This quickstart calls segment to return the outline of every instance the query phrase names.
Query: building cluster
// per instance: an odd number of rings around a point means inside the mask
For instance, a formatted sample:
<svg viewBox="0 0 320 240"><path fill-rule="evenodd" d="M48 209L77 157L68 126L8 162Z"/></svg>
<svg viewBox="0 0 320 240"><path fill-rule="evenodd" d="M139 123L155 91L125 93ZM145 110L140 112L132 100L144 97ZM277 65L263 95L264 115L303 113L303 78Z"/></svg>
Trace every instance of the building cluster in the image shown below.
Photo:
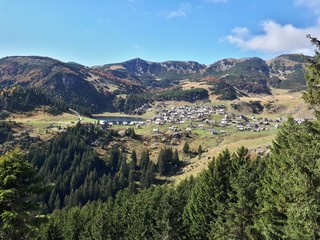
<svg viewBox="0 0 320 240"><path fill-rule="evenodd" d="M165 108L156 112L156 114L150 119L146 121L149 123L154 123L155 125L174 124L183 124L187 122L200 122L209 121L210 116L214 114L219 115L223 115L228 114L224 105L203 106L199 106L185 106L173 107L170 109Z"/></svg>
<svg viewBox="0 0 320 240"><path fill-rule="evenodd" d="M280 123L287 119L279 117L275 119L265 118L253 115L249 117L242 114L235 114L228 111L225 105L213 105L209 106L199 105L187 106L189 105L169 107L164 103L160 103L155 107L156 109L155 115L146 121L119 121L115 122L109 121L101 121L100 124L115 125L134 126L132 127L140 128L147 124L153 126L153 133L160 133L163 125L169 130L176 133L182 132L191 133L197 129L207 131L213 134L226 133L227 128L233 127L239 131L250 131L255 132L266 131L277 128L279 127ZM306 120L305 118L298 118L294 120L300 124ZM221 115L221 117L214 117L214 115Z"/></svg>
<svg viewBox="0 0 320 240"><path fill-rule="evenodd" d="M279 118L275 120L267 118L255 117L249 118L242 114L235 114L227 111L225 105L201 106L197 105L193 106L185 106L173 107L170 109L162 107L162 109L157 111L155 115L150 119L145 122L156 125L152 132L159 132L159 128L155 127L162 125L171 125L167 129L177 132L182 131L181 127L178 126L187 124L187 127L183 130L186 132L191 132L195 129L208 130L211 134L226 133L225 128L232 126L236 127L240 131L252 131L256 132L269 130L273 127L277 128L280 122L285 119ZM223 116L221 120L214 120L213 115L221 115ZM214 128L219 128L219 131Z"/></svg>

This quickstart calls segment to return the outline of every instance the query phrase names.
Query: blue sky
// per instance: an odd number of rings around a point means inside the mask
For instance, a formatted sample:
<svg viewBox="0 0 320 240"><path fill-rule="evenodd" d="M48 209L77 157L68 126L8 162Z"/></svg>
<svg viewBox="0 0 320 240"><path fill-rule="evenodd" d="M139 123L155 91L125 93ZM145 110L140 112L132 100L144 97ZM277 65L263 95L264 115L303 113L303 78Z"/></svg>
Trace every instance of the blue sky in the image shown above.
<svg viewBox="0 0 320 240"><path fill-rule="evenodd" d="M56 0L0 0L0 57L20 55L36 55L52 57L64 61L73 61L89 66L123 61L138 57L151 61L182 60L191 60L206 64L212 63L223 58L235 58L256 56L264 59L268 59L284 53L301 53L313 55L313 48L305 37L308 33L316 37L320 37L320 0L192 0L188 1L170 0Z"/></svg>

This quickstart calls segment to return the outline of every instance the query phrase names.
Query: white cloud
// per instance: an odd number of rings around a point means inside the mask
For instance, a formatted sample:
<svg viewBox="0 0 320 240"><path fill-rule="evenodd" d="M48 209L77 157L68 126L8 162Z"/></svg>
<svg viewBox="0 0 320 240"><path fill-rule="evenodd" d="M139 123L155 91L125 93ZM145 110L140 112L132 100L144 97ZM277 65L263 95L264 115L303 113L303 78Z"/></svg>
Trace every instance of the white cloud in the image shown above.
<svg viewBox="0 0 320 240"><path fill-rule="evenodd" d="M180 4L178 8L175 10L168 11L164 13L164 16L169 19L177 17L181 17L186 16L189 11L190 11L191 7L192 6L188 3L182 3L184 4Z"/></svg>
<svg viewBox="0 0 320 240"><path fill-rule="evenodd" d="M245 36L249 34L249 30L245 27L237 27L233 29L232 32L238 36Z"/></svg>
<svg viewBox="0 0 320 240"><path fill-rule="evenodd" d="M308 7L309 8L317 14L320 14L320 1L318 0L295 0L295 4Z"/></svg>
<svg viewBox="0 0 320 240"><path fill-rule="evenodd" d="M239 27L233 29L231 34L226 37L228 42L235 45L240 48L246 50L252 50L259 51L267 53L301 53L309 55L313 55L314 50L306 36L308 33L315 37L320 36L320 23L316 26L305 28L298 28L290 24L282 25L274 21L268 20L262 23L263 34L257 35L252 35L248 29Z"/></svg>

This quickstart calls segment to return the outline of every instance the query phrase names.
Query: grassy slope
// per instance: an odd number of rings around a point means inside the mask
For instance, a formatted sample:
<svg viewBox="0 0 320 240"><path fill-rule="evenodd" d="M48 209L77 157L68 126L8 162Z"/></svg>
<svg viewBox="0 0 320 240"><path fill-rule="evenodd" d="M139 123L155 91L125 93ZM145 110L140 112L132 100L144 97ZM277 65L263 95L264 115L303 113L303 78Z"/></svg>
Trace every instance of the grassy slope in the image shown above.
<svg viewBox="0 0 320 240"><path fill-rule="evenodd" d="M250 149L260 147L266 147L270 145L275 136L276 131L269 131L265 132L256 133L248 132L239 132L235 134L224 137L224 140L215 147L216 142L212 141L209 139L202 139L207 141L207 145L212 143L211 149L207 149L208 151L203 154L201 158L194 158L190 160L190 164L184 168L181 174L173 177L172 179L178 182L192 175L195 176L207 167L208 162L214 157L218 156L221 151L227 148L232 152L238 148L244 146ZM194 148L197 143L193 143L190 148ZM205 144L201 145L205 147ZM201 141L198 142L201 143Z"/></svg>
<svg viewBox="0 0 320 240"><path fill-rule="evenodd" d="M240 98L240 101L245 101L249 102L250 100L257 101L261 101L262 104L267 104L269 101L276 105L286 107L281 112L277 112L273 114L268 113L265 110L261 115L264 117L275 117L273 116L282 117L288 117L289 115L295 117L313 117L313 112L307 108L307 106L302 99L302 92L291 92L287 90L277 89L272 89L273 95L258 96L244 97Z"/></svg>
<svg viewBox="0 0 320 240"><path fill-rule="evenodd" d="M41 111L33 111L31 116L24 114L13 114L8 120L14 121L18 123L22 123L25 127L27 129L31 131L31 135L35 136L39 136L45 139L49 138L52 133L58 129L49 129L49 126L53 125L57 127L65 128L76 124L78 120L78 116L67 113L60 115L56 116L45 113ZM82 122L94 122L95 120L90 118L82 117Z"/></svg>
<svg viewBox="0 0 320 240"><path fill-rule="evenodd" d="M225 104L230 110L230 104L235 103L239 101L243 101L247 102L252 101L261 101L261 104L266 104L269 102L273 102L273 104L280 106L284 106L285 108L283 111L272 114L268 113L265 111L260 115L263 117L286 117L290 115L294 117L313 117L312 111L308 110L306 105L302 99L302 92L291 92L288 90L271 88L272 95L262 95L252 94L248 97L242 97L238 100L232 101L223 101L217 100L217 96L211 94L210 99L212 104ZM183 86L184 89L188 89L192 87L196 88L199 87L209 90L210 85L208 85L203 82L186 82ZM250 114L250 112L245 112L245 114ZM236 114L240 112L235 111Z"/></svg>

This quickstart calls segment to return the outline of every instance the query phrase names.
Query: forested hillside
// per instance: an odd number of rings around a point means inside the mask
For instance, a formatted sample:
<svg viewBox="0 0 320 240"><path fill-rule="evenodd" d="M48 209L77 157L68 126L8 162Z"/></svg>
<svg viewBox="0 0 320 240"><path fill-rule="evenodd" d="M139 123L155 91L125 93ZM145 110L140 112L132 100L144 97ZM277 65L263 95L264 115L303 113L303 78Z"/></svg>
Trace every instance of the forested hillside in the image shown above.
<svg viewBox="0 0 320 240"><path fill-rule="evenodd" d="M53 115L57 115L63 112L68 112L70 108L77 111L80 115L90 115L91 109L76 103L68 103L60 98L51 96L42 88L38 88L15 86L11 86L13 87L0 88L0 114L4 115L7 112L29 112L34 110L37 108L45 106L46 107L45 111Z"/></svg>
<svg viewBox="0 0 320 240"><path fill-rule="evenodd" d="M0 87L11 87L15 85L26 86L36 89L45 89L46 95L63 101L68 104L79 105L91 111L96 111L100 109L107 109L112 110L112 106L108 102L113 101L113 95L106 89L99 89L92 84L87 80L91 75L85 67L79 64L70 64L46 57L8 57L0 59Z"/></svg>
<svg viewBox="0 0 320 240"><path fill-rule="evenodd" d="M124 137L137 138L133 129L129 128L122 137L117 131L106 129L94 125L84 126L79 124L49 141L42 144L33 145L27 155L27 159L35 166L39 169L39 174L47 184L54 183L53 189L45 195L44 202L46 206L46 211L48 212L65 207L71 207L79 205L85 205L88 201L100 200L104 201L115 196L118 191L126 188L130 189L130 193L134 193L140 189L144 189L150 187L155 181L155 177L158 172L162 176L175 173L178 169L180 164L178 153L170 148L166 148L160 151L158 163L151 162L149 156L149 152L146 148L138 160L135 150L129 151L125 147L118 144L119 140ZM98 154L96 149L107 149L107 154L103 156Z"/></svg>
<svg viewBox="0 0 320 240"><path fill-rule="evenodd" d="M92 130L86 131L80 126L72 130L73 135L58 138L43 149L34 149L28 156L45 178L45 183L54 183L45 210L50 212L54 210L47 222L42 224L37 239L208 239L302 239L308 235L307 239L318 238L319 188L320 171L318 167L320 134L320 126L318 122L309 122L299 125L290 119L281 129L275 141L269 156L252 160L246 148L240 148L235 154L225 150L216 158L211 161L207 170L203 171L196 179L192 178L184 181L174 187L169 185L157 186L152 184L144 185L139 177L134 180L135 187L132 186L132 171L139 175L143 168L148 172L145 160L141 159L134 168L134 158L120 163L113 156L115 150L112 150L106 162L101 162L77 135L83 130L82 135L94 140L100 133L92 134ZM4 195L8 186L3 179L1 192L5 200L1 202L2 206L10 212L9 196ZM11 236L2 223L2 236ZM6 165L1 165L1 176L5 177L8 172L3 170ZM64 157L53 155L59 148ZM48 158L40 155L42 151L47 153ZM7 157L3 156L0 162L4 164ZM117 133L111 133L110 138ZM1 217L5 216L3 211Z"/></svg>
<svg viewBox="0 0 320 240"><path fill-rule="evenodd" d="M320 126L318 122L299 125L289 120L280 131L274 142L270 155L253 161L248 154L248 149L240 148L235 154L225 150L216 158L211 161L207 170L203 171L196 179L191 178L174 187L169 185L151 187L133 194L129 187L119 192L113 197L98 202L94 201L85 205L59 210L57 206L48 223L42 225L40 239L52 239L52 236L58 236L62 239L232 239L315 239L319 237L319 186L320 170L317 166L320 156L318 149L320 140ZM100 187L106 190L108 185ZM89 191L86 196L90 196Z"/></svg>
<svg viewBox="0 0 320 240"><path fill-rule="evenodd" d="M172 89L153 93L133 94L128 95L125 100L120 97L114 100L114 106L118 111L126 113L139 113L138 109L143 105L152 103L155 101L181 101L194 102L198 100L207 100L209 95L207 90L202 88L196 88L188 90L183 90L178 87Z"/></svg>

